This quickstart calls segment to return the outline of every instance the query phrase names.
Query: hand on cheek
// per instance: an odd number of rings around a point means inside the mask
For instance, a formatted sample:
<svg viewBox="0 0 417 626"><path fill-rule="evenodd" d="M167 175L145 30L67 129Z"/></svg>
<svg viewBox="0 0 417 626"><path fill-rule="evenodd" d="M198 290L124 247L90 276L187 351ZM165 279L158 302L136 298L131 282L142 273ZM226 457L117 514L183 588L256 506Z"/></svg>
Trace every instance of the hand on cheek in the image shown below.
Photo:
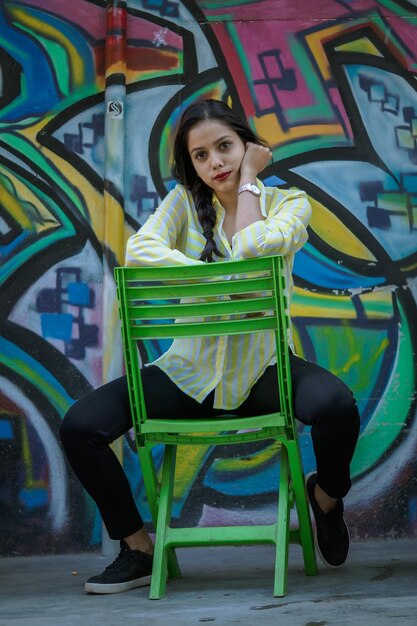
<svg viewBox="0 0 417 626"><path fill-rule="evenodd" d="M266 166L272 157L272 152L268 147L250 142L247 142L245 148L245 153L242 160L241 167L241 176L242 180L245 175L247 176L256 177Z"/></svg>

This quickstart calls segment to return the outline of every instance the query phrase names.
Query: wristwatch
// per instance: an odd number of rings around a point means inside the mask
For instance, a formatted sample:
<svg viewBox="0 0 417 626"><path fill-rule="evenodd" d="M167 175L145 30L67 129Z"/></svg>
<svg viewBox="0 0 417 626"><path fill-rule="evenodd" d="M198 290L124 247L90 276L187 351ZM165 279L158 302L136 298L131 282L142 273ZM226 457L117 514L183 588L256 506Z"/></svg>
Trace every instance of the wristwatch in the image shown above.
<svg viewBox="0 0 417 626"><path fill-rule="evenodd" d="M251 183L247 183L242 185L241 185L238 190L238 194L239 194L245 191L249 191L252 194L257 197L260 197L261 193L261 192L260 188L256 185Z"/></svg>

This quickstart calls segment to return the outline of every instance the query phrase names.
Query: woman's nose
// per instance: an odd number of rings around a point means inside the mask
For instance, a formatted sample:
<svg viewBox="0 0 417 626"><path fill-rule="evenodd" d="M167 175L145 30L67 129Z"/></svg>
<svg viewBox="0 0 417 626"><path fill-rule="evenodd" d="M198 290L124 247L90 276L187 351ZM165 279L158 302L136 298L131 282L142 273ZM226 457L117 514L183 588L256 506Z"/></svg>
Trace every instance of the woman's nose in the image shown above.
<svg viewBox="0 0 417 626"><path fill-rule="evenodd" d="M220 154L216 153L213 153L211 159L212 157L212 164L213 168L217 168L222 166L223 164L223 160Z"/></svg>

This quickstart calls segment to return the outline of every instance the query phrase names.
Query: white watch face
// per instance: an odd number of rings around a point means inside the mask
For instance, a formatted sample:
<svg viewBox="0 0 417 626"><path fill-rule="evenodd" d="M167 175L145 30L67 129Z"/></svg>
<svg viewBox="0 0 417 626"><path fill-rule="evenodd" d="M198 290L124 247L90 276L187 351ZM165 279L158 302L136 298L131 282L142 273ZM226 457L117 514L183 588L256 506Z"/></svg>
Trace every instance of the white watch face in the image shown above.
<svg viewBox="0 0 417 626"><path fill-rule="evenodd" d="M238 193L240 193L244 191L248 191L254 195L258 197L261 195L261 191L259 187L257 185L249 183L246 183L239 188Z"/></svg>

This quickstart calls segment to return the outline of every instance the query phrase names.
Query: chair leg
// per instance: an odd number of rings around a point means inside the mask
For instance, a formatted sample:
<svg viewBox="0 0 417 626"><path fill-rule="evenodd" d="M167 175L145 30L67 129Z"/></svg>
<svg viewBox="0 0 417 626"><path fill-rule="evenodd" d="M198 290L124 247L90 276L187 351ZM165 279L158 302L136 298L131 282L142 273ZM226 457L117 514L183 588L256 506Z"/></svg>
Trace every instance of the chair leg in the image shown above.
<svg viewBox="0 0 417 626"><path fill-rule="evenodd" d="M278 502L278 515L276 545L275 570L274 585L274 596L279 597L285 596L287 584L288 566L289 533L290 517L289 486L289 475L288 454L285 446L281 444L280 474L279 493Z"/></svg>
<svg viewBox="0 0 417 626"><path fill-rule="evenodd" d="M138 448L138 454L143 477L146 495L151 514L154 527L156 529L157 524L158 506L158 484L155 467L152 456L150 447L149 446ZM181 577L181 573L177 558L174 549L169 549L168 556L168 574L170 579L176 579Z"/></svg>
<svg viewBox="0 0 417 626"><path fill-rule="evenodd" d="M150 449L148 446L138 448L138 455L148 503L154 527L156 526L158 505L157 503L158 491L157 481L155 468Z"/></svg>
<svg viewBox="0 0 417 626"><path fill-rule="evenodd" d="M175 554L173 550L166 548L166 531L170 523L171 518L175 468L176 454L176 446L165 444L164 458L162 470L161 485L157 518L154 555L150 593L150 599L159 599L165 595L166 589L167 575L168 553Z"/></svg>
<svg viewBox="0 0 417 626"><path fill-rule="evenodd" d="M306 490L304 477L298 445L296 441L287 441L288 449L290 470L297 512L300 536L300 541L303 553L304 567L306 575L317 575L317 564L308 501Z"/></svg>

